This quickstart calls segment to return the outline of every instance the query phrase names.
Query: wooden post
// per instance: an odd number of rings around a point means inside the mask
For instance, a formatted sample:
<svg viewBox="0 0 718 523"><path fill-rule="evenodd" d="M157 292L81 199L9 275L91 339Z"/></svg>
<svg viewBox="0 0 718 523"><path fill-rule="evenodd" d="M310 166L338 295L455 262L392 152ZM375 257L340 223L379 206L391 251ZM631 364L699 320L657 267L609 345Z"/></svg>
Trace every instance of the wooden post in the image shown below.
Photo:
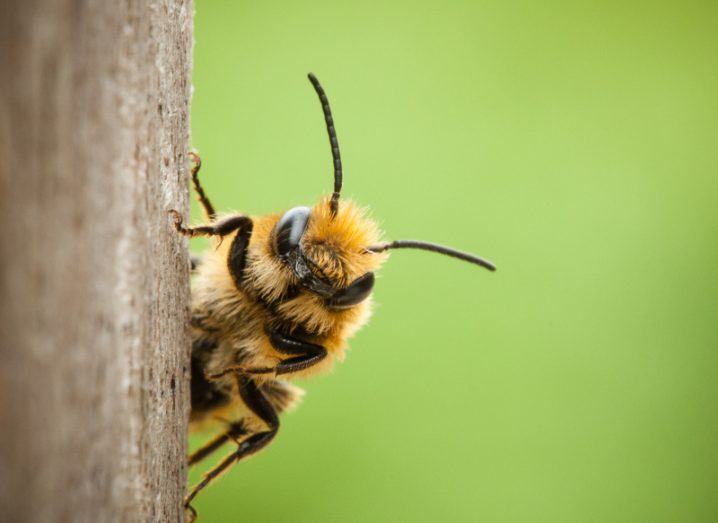
<svg viewBox="0 0 718 523"><path fill-rule="evenodd" d="M0 10L0 174L0 390L0 520L42 522L181 521L186 477L186 428L189 398L189 264L186 241L177 237L167 213L172 207L187 215L187 163L193 6L191 0L121 1L44 0L5 0Z"/></svg>

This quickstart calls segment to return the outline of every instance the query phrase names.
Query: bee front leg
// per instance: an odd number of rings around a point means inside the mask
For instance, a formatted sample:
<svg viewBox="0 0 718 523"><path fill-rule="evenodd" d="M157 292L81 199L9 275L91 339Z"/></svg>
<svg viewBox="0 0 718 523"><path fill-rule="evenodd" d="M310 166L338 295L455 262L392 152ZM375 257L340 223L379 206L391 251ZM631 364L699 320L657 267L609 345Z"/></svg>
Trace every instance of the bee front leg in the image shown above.
<svg viewBox="0 0 718 523"><path fill-rule="evenodd" d="M217 380L229 374L261 375L272 374L276 376L300 371L316 365L328 355L327 351L323 346L303 341L297 338L283 334L267 329L267 334L274 349L281 353L293 355L292 357L281 360L275 367L249 367L242 365L229 366L216 373L206 375L207 380Z"/></svg>
<svg viewBox="0 0 718 523"><path fill-rule="evenodd" d="M322 361L328 355L327 351L323 346L307 342L292 336L285 335L267 328L266 331L269 337L270 342L274 349L281 353L294 356L282 360L274 367L249 367L242 365L229 366L216 373L206 374L207 380L217 380L229 374L261 375L268 374L279 375L297 372L313 366Z"/></svg>
<svg viewBox="0 0 718 523"><path fill-rule="evenodd" d="M239 229L251 229L252 225L252 221L249 217L242 215L237 215L228 217L216 223L194 227L185 227L181 216L177 210L170 210L169 212L173 217L176 230L181 234L189 237L202 236L218 236L223 237Z"/></svg>
<svg viewBox="0 0 718 523"><path fill-rule="evenodd" d="M207 216L210 220L214 220L216 213L212 204L206 194L199 180L198 175L202 165L201 158L196 152L193 151L188 153L188 155L193 164L191 171L191 177L196 194L197 192L198 199L204 210Z"/></svg>
<svg viewBox="0 0 718 523"><path fill-rule="evenodd" d="M242 368L243 372L250 374L272 374L279 375L293 373L306 369L315 365L322 361L328 354L326 349L322 346L304 341L292 336L286 335L266 327L270 342L274 349L281 353L294 356L283 360L274 367L250 368Z"/></svg>
<svg viewBox="0 0 718 523"><path fill-rule="evenodd" d="M293 336L285 335L273 330L268 330L269 339L274 349L282 353L294 356L283 360L276 366L275 370L277 375L286 374L300 371L306 369L315 365L322 361L327 355L327 351L323 346L303 341Z"/></svg>
<svg viewBox="0 0 718 523"><path fill-rule="evenodd" d="M245 375L237 374L237 381L240 398L249 410L266 425L267 429L252 434L239 443L238 448L224 458L214 467L207 472L199 483L194 486L184 501L185 510L190 512L191 522L195 519L197 514L191 503L198 493L235 463L246 457L256 453L269 444L275 437L279 428L279 419L276 411L251 377Z"/></svg>

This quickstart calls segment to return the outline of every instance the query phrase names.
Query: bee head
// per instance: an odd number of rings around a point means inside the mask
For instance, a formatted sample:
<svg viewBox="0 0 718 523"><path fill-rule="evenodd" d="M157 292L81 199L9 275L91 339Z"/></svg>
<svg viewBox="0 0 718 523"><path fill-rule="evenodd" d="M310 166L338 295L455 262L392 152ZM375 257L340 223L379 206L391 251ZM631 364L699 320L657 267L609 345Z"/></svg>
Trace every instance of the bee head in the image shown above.
<svg viewBox="0 0 718 523"><path fill-rule="evenodd" d="M370 296L374 283L374 272L386 258L386 250L408 248L432 251L476 264L493 271L494 265L480 257L428 242L407 240L379 243L380 233L376 223L368 218L365 211L350 201L340 199L343 177L342 166L338 140L328 99L317 78L311 72L308 77L318 95L324 115L333 160L334 186L331 196L322 199L313 207L294 207L274 219L270 235L270 256L293 282L322 299L325 307L331 310L341 310L351 308L361 303ZM286 281L282 282L275 278L276 273L270 270L259 270L256 275L266 295L287 295L292 284Z"/></svg>
<svg viewBox="0 0 718 523"><path fill-rule="evenodd" d="M273 229L272 238L273 254L294 273L299 285L322 298L326 307L333 310L340 310L355 306L365 300L371 293L374 283L374 271L387 257L370 252L366 248L379 240L380 233L376 223L367 216L366 211L350 201L343 201L336 211L332 209L331 198L324 198L312 208L296 207L285 212L279 219Z"/></svg>

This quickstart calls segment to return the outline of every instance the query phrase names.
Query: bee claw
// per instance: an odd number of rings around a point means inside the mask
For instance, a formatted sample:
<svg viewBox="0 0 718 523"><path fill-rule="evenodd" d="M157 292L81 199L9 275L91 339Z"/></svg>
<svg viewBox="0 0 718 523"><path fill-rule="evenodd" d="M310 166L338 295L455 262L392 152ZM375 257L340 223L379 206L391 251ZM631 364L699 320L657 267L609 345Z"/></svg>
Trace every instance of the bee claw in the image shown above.
<svg viewBox="0 0 718 523"><path fill-rule="evenodd" d="M197 518L197 512L189 503L185 503L184 507L185 513L189 512L189 514L187 518L187 523L193 523Z"/></svg>
<svg viewBox="0 0 718 523"><path fill-rule="evenodd" d="M197 166L201 166L201 159L199 155L196 151L192 150L194 151L189 151L187 154L188 158Z"/></svg>
<svg viewBox="0 0 718 523"><path fill-rule="evenodd" d="M177 211L173 209L169 209L168 213L173 219L175 228L180 232L183 232L182 228L183 220L181 214Z"/></svg>

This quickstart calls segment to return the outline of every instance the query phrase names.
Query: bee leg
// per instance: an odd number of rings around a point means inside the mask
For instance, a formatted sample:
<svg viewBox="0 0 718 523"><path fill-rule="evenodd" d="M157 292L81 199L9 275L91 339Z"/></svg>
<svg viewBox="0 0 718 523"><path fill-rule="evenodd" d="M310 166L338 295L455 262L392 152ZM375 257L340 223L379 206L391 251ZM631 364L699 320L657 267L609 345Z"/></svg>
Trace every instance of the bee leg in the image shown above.
<svg viewBox="0 0 718 523"><path fill-rule="evenodd" d="M294 337L282 334L271 329L267 329L267 333L271 344L276 351L295 356L283 360L276 366L274 370L277 375L286 374L300 371L315 365L322 361L327 355L327 351L323 346L306 342Z"/></svg>
<svg viewBox="0 0 718 523"><path fill-rule="evenodd" d="M196 510L190 505L186 505L184 506L186 514L188 511L190 516L186 518L187 523L192 523L196 520L198 515Z"/></svg>
<svg viewBox="0 0 718 523"><path fill-rule="evenodd" d="M190 504L200 491L229 468L233 464L248 456L257 452L269 444L274 438L279 428L279 420L276 411L251 377L237 374L237 379L240 397L251 412L266 424L267 430L253 433L242 441L236 450L225 457L214 467L207 472L199 483L195 485L185 499L184 504L185 509L190 512L196 517L196 512Z"/></svg>
<svg viewBox="0 0 718 523"><path fill-rule="evenodd" d="M191 271L194 272L202 263L202 258L199 256L193 255L190 257L191 267Z"/></svg>
<svg viewBox="0 0 718 523"><path fill-rule="evenodd" d="M194 152L187 153L193 164L191 171L191 177L196 194L197 192L198 199L210 221L214 220L216 216L215 210L209 199L201 186L198 176L202 164L200 156Z"/></svg>
<svg viewBox="0 0 718 523"><path fill-rule="evenodd" d="M250 227L252 226L252 221L249 217L242 215L237 215L228 217L216 223L194 227L185 227L181 216L175 209L168 212L173 216L175 227L180 234L191 237L200 236L218 236L223 237L239 229Z"/></svg>
<svg viewBox="0 0 718 523"><path fill-rule="evenodd" d="M227 262L230 273L237 288L241 289L243 275L247 260L246 253L251 237L253 229L253 222L247 217L247 222L243 224L235 237L230 248Z"/></svg>
<svg viewBox="0 0 718 523"><path fill-rule="evenodd" d="M217 436L195 451L188 457L188 464L190 467L198 463L210 455L229 441L237 441L238 438L247 433L245 426L241 422L231 422L229 430Z"/></svg>

